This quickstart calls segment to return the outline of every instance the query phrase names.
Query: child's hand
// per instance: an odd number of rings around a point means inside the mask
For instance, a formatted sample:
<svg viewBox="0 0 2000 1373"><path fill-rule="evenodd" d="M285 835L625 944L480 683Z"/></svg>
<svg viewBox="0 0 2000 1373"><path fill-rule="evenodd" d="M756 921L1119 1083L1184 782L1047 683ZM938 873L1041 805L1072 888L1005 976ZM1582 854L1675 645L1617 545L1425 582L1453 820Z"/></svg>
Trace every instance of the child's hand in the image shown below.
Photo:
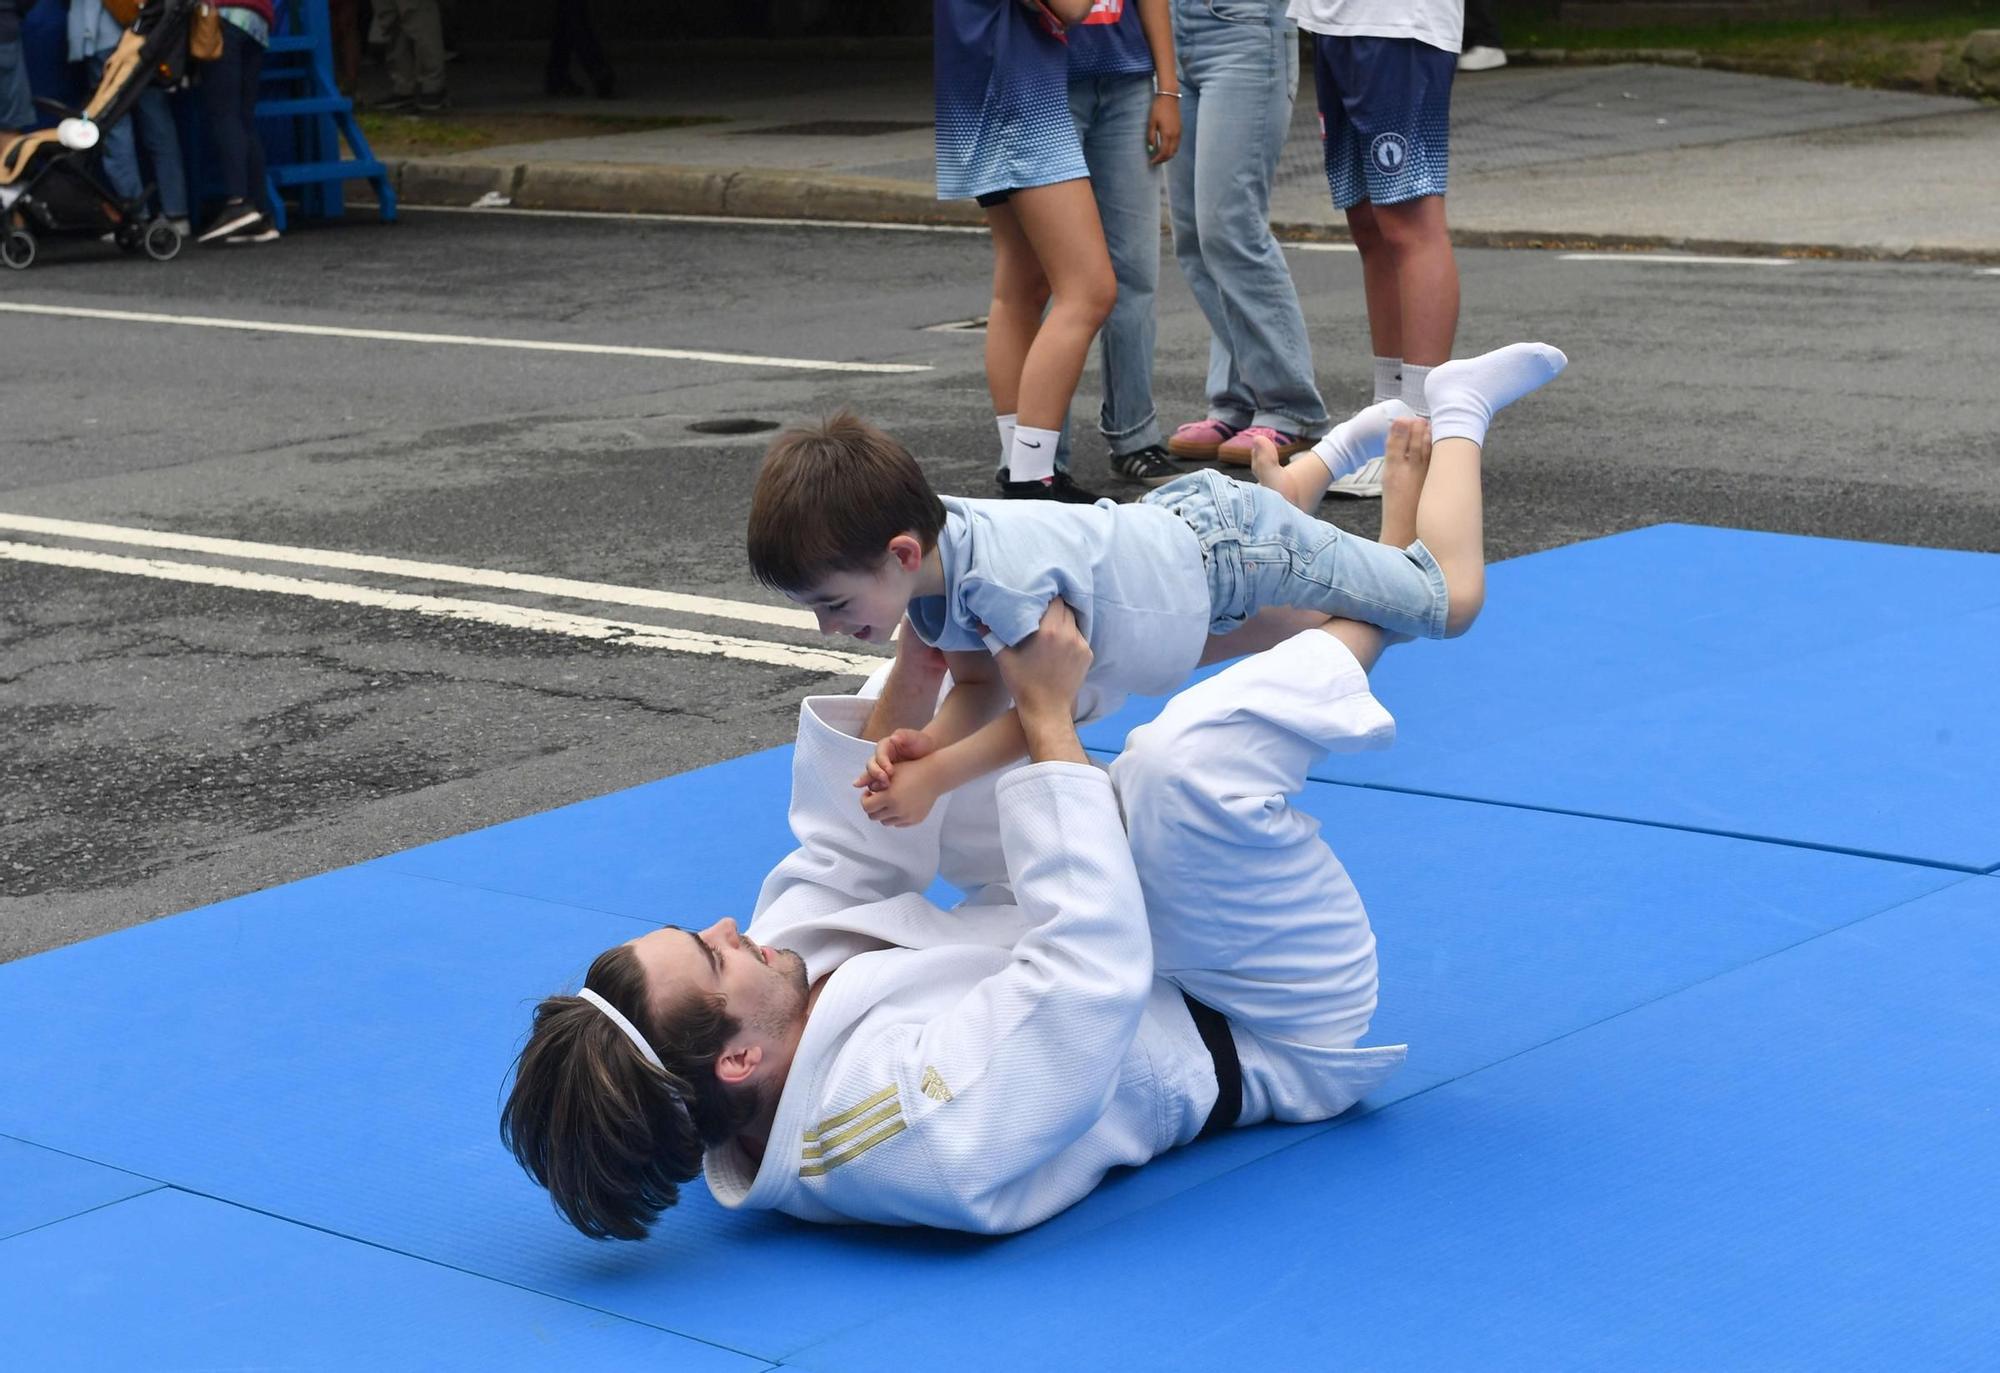
<svg viewBox="0 0 2000 1373"><path fill-rule="evenodd" d="M936 745L929 735L917 730L903 728L892 732L879 741L874 755L853 785L872 794L883 791L890 786L896 774L897 765L925 757L934 752Z"/></svg>
<svg viewBox="0 0 2000 1373"><path fill-rule="evenodd" d="M935 764L927 760L911 760L895 770L893 777L883 789L867 791L861 799L861 805L870 819L892 827L907 827L919 824L925 820L942 793Z"/></svg>

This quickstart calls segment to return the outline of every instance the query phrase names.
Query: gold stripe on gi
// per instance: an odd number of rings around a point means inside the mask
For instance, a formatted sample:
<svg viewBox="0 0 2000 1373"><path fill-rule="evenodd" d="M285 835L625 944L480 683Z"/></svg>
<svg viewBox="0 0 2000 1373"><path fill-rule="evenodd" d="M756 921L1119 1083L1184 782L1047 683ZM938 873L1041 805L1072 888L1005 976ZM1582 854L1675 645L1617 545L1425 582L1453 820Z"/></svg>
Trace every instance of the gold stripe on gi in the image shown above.
<svg viewBox="0 0 2000 1373"><path fill-rule="evenodd" d="M889 1122L886 1128L866 1137L858 1144L843 1153L820 1162L808 1163L800 1168L801 1178L821 1176L844 1164L853 1160L906 1129L908 1124L898 1114L888 1118Z"/></svg>
<svg viewBox="0 0 2000 1373"><path fill-rule="evenodd" d="M804 1131L804 1141L810 1142L867 1112L896 1096L897 1087L892 1083L852 1108L823 1120L818 1126Z"/></svg>
<svg viewBox="0 0 2000 1373"><path fill-rule="evenodd" d="M803 1152L803 1157L809 1160L837 1152L840 1147L853 1139L865 1134L900 1114L900 1101L891 1100L837 1132L806 1143Z"/></svg>

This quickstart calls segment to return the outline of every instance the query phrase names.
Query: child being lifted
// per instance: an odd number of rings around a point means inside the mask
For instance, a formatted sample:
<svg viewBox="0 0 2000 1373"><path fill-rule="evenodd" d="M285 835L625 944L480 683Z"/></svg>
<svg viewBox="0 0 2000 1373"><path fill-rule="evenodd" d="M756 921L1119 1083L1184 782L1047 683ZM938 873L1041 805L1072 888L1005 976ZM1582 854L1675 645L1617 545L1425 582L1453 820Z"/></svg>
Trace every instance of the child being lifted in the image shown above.
<svg viewBox="0 0 2000 1373"><path fill-rule="evenodd" d="M1541 343L1522 343L1436 367L1426 380L1434 446L1410 531L1385 527L1386 544L1349 534L1310 515L1329 483L1384 452L1393 425L1405 443L1417 422L1399 400L1363 409L1285 467L1268 443L1255 452L1256 486L1204 470L1158 488L1134 504L1067 505L938 497L904 447L849 413L778 437L760 469L750 515L748 549L753 574L817 615L821 631L880 643L903 621L948 659L953 685L926 730L884 738L864 778L862 805L871 818L890 825L920 824L941 795L1026 755L1025 741L990 654L1034 633L1051 598L1067 601L1095 657L1078 710L1084 719L1110 714L1128 693L1170 694L1202 660L1209 636L1230 634L1267 608L1289 607L1365 621L1402 635L1438 638L1464 633L1483 606L1481 447L1494 412L1556 377L1568 362L1563 352Z"/></svg>

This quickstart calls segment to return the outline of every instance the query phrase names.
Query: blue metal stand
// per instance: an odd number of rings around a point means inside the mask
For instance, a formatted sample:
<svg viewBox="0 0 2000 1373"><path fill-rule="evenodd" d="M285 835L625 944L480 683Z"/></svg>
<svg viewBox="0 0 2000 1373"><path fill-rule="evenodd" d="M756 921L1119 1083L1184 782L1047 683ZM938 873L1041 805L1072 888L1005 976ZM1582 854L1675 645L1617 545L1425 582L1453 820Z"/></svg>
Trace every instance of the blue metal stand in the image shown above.
<svg viewBox="0 0 2000 1373"><path fill-rule="evenodd" d="M338 218L344 215L344 182L364 179L373 185L382 221L396 219L396 200L385 166L375 158L355 118L352 99L340 93L333 76L331 31L327 0L281 0L262 75L263 86L256 112L259 122L282 123L282 135L265 137L270 200L280 229L285 228L284 188L294 188L301 212L315 218Z"/></svg>

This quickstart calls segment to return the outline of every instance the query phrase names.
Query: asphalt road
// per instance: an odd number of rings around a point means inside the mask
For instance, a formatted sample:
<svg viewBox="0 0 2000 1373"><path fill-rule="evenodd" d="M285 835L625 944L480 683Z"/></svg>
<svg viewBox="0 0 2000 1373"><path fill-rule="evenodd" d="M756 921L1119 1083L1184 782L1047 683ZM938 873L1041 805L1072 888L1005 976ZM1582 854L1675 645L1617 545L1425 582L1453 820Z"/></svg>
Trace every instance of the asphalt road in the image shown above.
<svg viewBox="0 0 2000 1373"><path fill-rule="evenodd" d="M70 246L0 283L0 514L72 522L0 533L0 957L12 957L786 741L801 695L851 683L803 655L830 646L809 631L746 619L741 603L781 604L747 577L739 544L754 467L769 434L711 436L690 426L725 417L785 421L851 404L907 441L944 491L983 495L995 448L976 335L928 328L984 312L989 248L979 235L415 212L394 229L362 223L295 234L273 249L200 253L163 266ZM1464 252L1461 355L1524 336L1560 343L1574 360L1566 377L1501 420L1490 448L1488 550L1497 559L1666 520L2000 551L2000 452L1987 380L2000 373L2000 277L1959 266L1797 262L1786 266L1567 260L1554 253ZM1341 413L1365 401L1368 357L1356 257L1345 252L1292 253L1330 406ZM1167 424L1199 415L1207 330L1169 260L1163 271L1157 390ZM928 368L886 373L195 326L193 318ZM768 662L677 651L645 627L775 644ZM468 585L466 570L584 579L612 590ZM260 551L147 547L133 529L251 541ZM1105 478L1100 442L1079 440L1078 477L1124 498L1139 489ZM421 560L444 569L358 567L289 548ZM619 587L712 598L696 608L634 607ZM17 305L155 314L169 323L14 312ZM495 607L472 621L423 612L417 597ZM1328 504L1329 518L1372 534L1373 503ZM595 639L556 613L617 623ZM1076 413L1095 415L1094 375Z"/></svg>

